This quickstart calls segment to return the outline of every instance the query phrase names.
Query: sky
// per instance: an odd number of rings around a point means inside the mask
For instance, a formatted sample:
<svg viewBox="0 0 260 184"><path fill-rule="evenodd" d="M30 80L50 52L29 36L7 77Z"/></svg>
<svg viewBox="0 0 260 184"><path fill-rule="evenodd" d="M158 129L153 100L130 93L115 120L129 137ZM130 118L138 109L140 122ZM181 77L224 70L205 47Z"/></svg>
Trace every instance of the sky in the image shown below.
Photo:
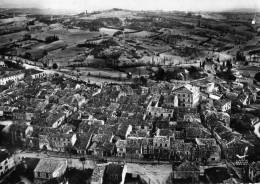
<svg viewBox="0 0 260 184"><path fill-rule="evenodd" d="M254 9L258 11L260 10L260 0L0 0L0 7L4 7L31 8L43 8L58 9L79 11L84 10L92 11L97 10L101 10L115 8L120 8L134 10L162 10L169 11L173 10L190 11L220 11L234 9L247 8Z"/></svg>

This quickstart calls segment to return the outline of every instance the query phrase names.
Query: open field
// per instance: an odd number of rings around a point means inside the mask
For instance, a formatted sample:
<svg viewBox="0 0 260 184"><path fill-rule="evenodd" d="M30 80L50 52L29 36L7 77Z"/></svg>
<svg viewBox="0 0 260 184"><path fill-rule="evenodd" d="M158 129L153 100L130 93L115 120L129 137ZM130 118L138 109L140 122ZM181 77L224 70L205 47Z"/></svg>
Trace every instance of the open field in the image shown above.
<svg viewBox="0 0 260 184"><path fill-rule="evenodd" d="M139 75L140 71L133 68L153 63L152 58L155 56L157 60L155 65L165 63L170 60L176 63L184 65L186 61L204 60L207 57L211 57L215 53L220 60L226 60L235 57L238 51L249 52L256 52L260 45L257 33L258 24L254 26L251 25L252 13L242 13L232 12L212 13L208 12L198 13L147 11L149 12L116 9L94 12L89 14L73 15L57 15L53 16L44 14L37 15L33 13L26 17L27 11L22 9L5 11L9 18L1 19L0 32L1 45L5 48L2 52L9 54L30 57L31 60L39 60L45 62L50 68L55 62L60 67L73 66L109 67L112 69L119 67L132 66L131 72L135 75ZM60 39L50 43L46 43L46 38L51 36L56 36ZM12 11L16 12L17 16L12 18ZM146 75L147 71L141 70L142 74ZM104 73L104 75L112 75L109 73ZM125 34L122 33L121 30L125 30ZM113 74L113 78L118 76ZM26 24L30 24L29 28Z"/></svg>

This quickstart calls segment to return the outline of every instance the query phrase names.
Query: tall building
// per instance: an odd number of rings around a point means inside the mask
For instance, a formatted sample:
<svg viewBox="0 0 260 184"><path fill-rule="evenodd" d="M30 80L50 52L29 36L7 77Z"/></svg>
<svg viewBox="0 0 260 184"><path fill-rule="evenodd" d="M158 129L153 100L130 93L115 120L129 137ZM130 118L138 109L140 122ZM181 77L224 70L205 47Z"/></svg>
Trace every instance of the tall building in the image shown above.
<svg viewBox="0 0 260 184"><path fill-rule="evenodd" d="M191 84L187 84L185 85L180 87L172 90L172 94L177 96L178 98L178 106L181 107L196 107L198 105L199 99L200 94L199 89L198 87L190 85Z"/></svg>

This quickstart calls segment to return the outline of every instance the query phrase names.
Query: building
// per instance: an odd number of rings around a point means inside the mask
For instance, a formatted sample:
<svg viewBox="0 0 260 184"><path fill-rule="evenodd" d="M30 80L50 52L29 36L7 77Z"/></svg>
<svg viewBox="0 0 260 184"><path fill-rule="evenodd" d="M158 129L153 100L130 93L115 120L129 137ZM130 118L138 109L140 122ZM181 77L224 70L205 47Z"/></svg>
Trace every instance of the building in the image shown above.
<svg viewBox="0 0 260 184"><path fill-rule="evenodd" d="M67 162L64 158L64 160L56 159L49 159L43 158L45 159L41 159L34 170L34 173L35 183L43 183L51 179L58 178L62 177L66 171L67 167Z"/></svg>
<svg viewBox="0 0 260 184"><path fill-rule="evenodd" d="M257 162L252 162L249 166L248 176L251 181L251 182L258 183L260 182L260 163L259 161Z"/></svg>
<svg viewBox="0 0 260 184"><path fill-rule="evenodd" d="M14 113L14 111L18 109L17 107L5 106L0 106L0 117L4 119L13 119Z"/></svg>
<svg viewBox="0 0 260 184"><path fill-rule="evenodd" d="M191 183L198 182L199 180L200 171L198 166L197 164L193 162L186 161L180 164L180 165L173 169L173 174L174 182L172 183L178 183L178 180L182 181L182 183Z"/></svg>
<svg viewBox="0 0 260 184"><path fill-rule="evenodd" d="M153 139L153 152L155 157L159 159L166 160L168 160L170 157L170 145L171 147L170 141L170 137L166 136L155 136Z"/></svg>
<svg viewBox="0 0 260 184"><path fill-rule="evenodd" d="M0 178L6 173L12 169L15 165L15 163L14 156L11 156L7 150L3 149L1 150L0 151Z"/></svg>
<svg viewBox="0 0 260 184"><path fill-rule="evenodd" d="M229 100L222 99L218 100L215 100L214 102L214 106L217 110L222 112L226 112L231 110L231 101Z"/></svg>
<svg viewBox="0 0 260 184"><path fill-rule="evenodd" d="M141 151L141 152L144 158L153 158L154 156L154 149L153 142L153 138L145 138L142 140Z"/></svg>
<svg viewBox="0 0 260 184"><path fill-rule="evenodd" d="M76 148L77 154L81 154L83 155L87 153L87 150L91 143L92 133L88 133L90 134L78 134L77 136L77 140L74 146L75 150Z"/></svg>
<svg viewBox="0 0 260 184"><path fill-rule="evenodd" d="M12 81L17 81L23 79L25 75L24 73L18 73L14 74L6 76L0 78L0 85L6 85L7 82Z"/></svg>
<svg viewBox="0 0 260 184"><path fill-rule="evenodd" d="M26 141L26 137L27 139L31 134L33 131L33 127L31 126L26 125L28 124L22 123L15 123L11 125L9 131L11 135L11 140L12 144L15 144L21 146L25 145Z"/></svg>
<svg viewBox="0 0 260 184"><path fill-rule="evenodd" d="M142 157L141 152L141 145L142 139L141 139L134 137L129 137L125 140L127 140L126 149L126 156L129 158L140 158Z"/></svg>
<svg viewBox="0 0 260 184"><path fill-rule="evenodd" d="M43 78L48 76L46 72L44 71L40 71L32 69L29 71L32 78L33 79L38 79Z"/></svg>
<svg viewBox="0 0 260 184"><path fill-rule="evenodd" d="M69 148L75 145L77 138L76 134L70 133L69 134L63 133L53 130L50 132L41 133L41 135L39 135L39 148L45 150L57 151L64 152Z"/></svg>
<svg viewBox="0 0 260 184"><path fill-rule="evenodd" d="M110 164L106 166L104 180L103 184L124 184L125 180L125 178L127 171L127 166L125 165L114 164Z"/></svg>
<svg viewBox="0 0 260 184"><path fill-rule="evenodd" d="M212 162L216 162L220 161L221 157L221 150L219 145L217 144L215 139L213 138L196 138L195 140L197 148L196 156L197 160L205 164L208 163Z"/></svg>
<svg viewBox="0 0 260 184"><path fill-rule="evenodd" d="M46 121L52 125L52 128L56 128L60 126L64 121L66 117L66 114L63 112L59 113L51 114L51 115L47 117Z"/></svg>
<svg viewBox="0 0 260 184"><path fill-rule="evenodd" d="M95 167L92 174L90 184L103 184L105 169L106 169L106 165L99 165Z"/></svg>
<svg viewBox="0 0 260 184"><path fill-rule="evenodd" d="M121 157L125 157L126 153L126 144L127 144L126 140L118 140L116 143L117 152L117 156Z"/></svg>
<svg viewBox="0 0 260 184"><path fill-rule="evenodd" d="M131 132L132 130L132 125L125 124L122 122L118 127L116 134L118 136L123 139L126 139Z"/></svg>
<svg viewBox="0 0 260 184"><path fill-rule="evenodd" d="M172 94L177 96L178 98L178 106L181 107L186 107L190 108L192 107L196 107L198 104L200 96L199 88L191 85L189 84L187 84L183 86L172 90Z"/></svg>

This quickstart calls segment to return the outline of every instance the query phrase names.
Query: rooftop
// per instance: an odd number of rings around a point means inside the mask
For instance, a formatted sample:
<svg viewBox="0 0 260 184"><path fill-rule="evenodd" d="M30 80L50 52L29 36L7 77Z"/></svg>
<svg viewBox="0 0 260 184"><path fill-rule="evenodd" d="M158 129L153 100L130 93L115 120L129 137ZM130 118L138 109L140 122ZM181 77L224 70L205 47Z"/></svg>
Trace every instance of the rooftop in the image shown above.
<svg viewBox="0 0 260 184"><path fill-rule="evenodd" d="M45 159L41 159L34 170L34 172L47 173L51 173L56 172L54 171L64 166L67 166L67 161L65 160L49 159L43 158Z"/></svg>

